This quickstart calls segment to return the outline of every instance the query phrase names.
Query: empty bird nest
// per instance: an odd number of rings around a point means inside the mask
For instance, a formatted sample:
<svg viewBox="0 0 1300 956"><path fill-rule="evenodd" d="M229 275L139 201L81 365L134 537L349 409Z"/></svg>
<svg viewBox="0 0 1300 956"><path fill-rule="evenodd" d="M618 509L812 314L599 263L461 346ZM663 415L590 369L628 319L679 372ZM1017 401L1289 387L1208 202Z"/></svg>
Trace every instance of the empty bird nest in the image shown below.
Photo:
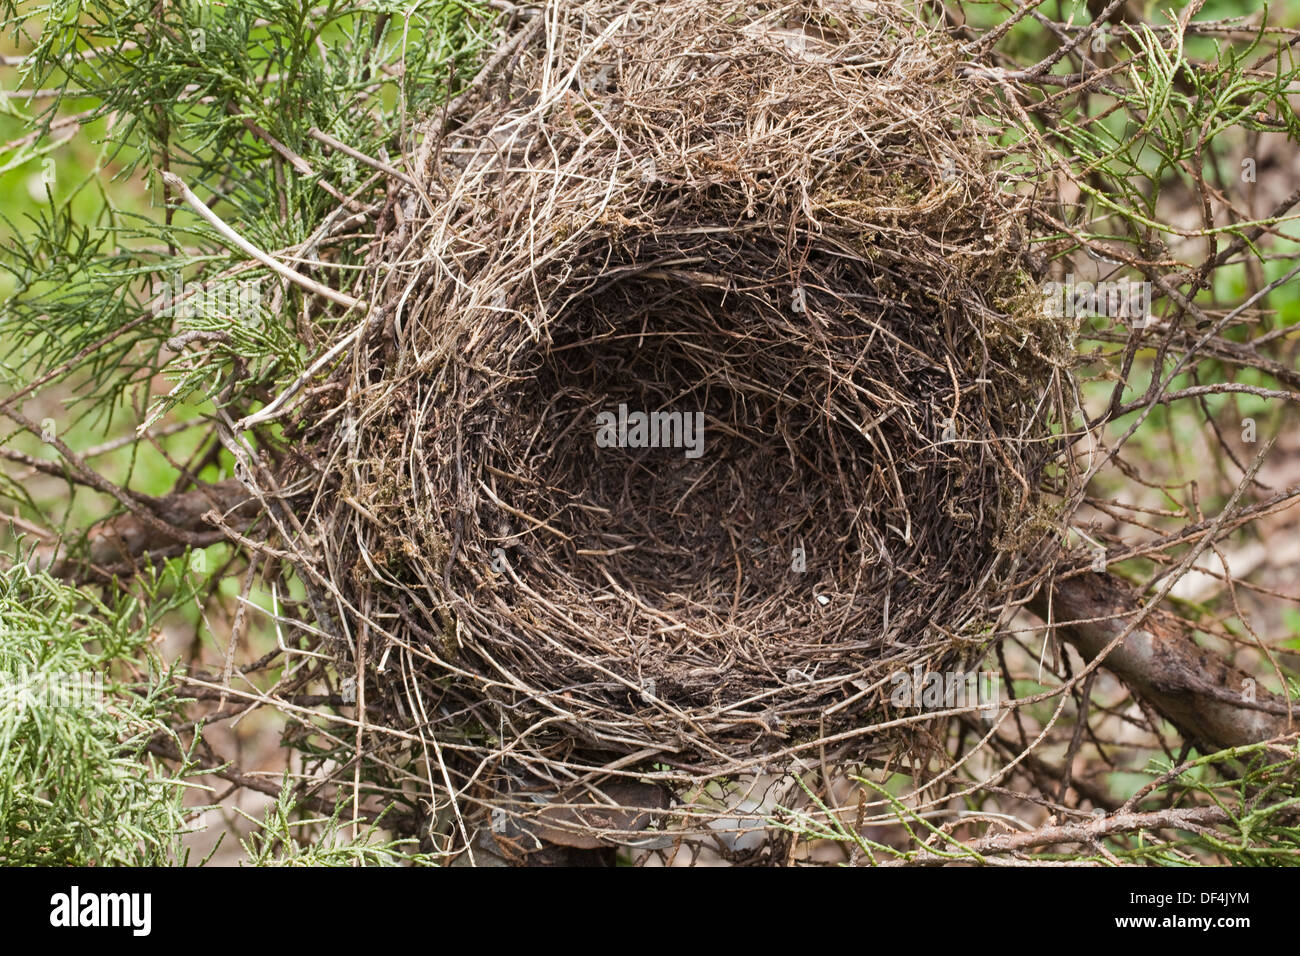
<svg viewBox="0 0 1300 956"><path fill-rule="evenodd" d="M462 829L505 832L537 797L502 803L502 794L565 794L586 780L650 781L679 802L702 780L786 768L803 758L853 760L900 744L917 715L889 707L894 673L974 661L996 626L1026 595L1052 546L1050 391L1059 387L1069 330L1045 315L1028 262L1026 216L1038 170L1001 133L1011 125L991 81L957 75L954 44L895 3L689 3L555 3L519 20L473 84L430 124L411 176L392 194L374 250L370 316L345 366L347 401L318 404L297 426L319 482L313 506L338 604L335 652L347 668L364 658L367 720L399 727L420 743L438 807ZM571 813L553 828L608 831L646 826Z"/></svg>

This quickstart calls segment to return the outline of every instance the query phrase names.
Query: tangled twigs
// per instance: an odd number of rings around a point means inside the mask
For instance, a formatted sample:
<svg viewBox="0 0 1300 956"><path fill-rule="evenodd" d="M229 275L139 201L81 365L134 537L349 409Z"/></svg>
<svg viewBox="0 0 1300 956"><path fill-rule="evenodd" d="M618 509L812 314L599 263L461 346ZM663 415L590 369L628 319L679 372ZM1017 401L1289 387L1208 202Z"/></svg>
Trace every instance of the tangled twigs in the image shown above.
<svg viewBox="0 0 1300 956"><path fill-rule="evenodd" d="M1043 398L1064 373L1070 328L1045 318L1024 264L1026 197L1009 189L976 131L951 119L1000 109L993 85L951 77L952 41L888 3L867 16L815 3L718 19L709 4L690 2L668 17L648 4L549 4L434 125L415 169L430 187L400 190L372 254L383 335L353 335L335 377L347 390L295 408L293 437L316 455L292 480L316 483L304 524L326 530L322 545L345 607L368 610L348 630L367 633L370 657L414 663L367 696L368 719L403 722L413 688L423 697L430 738L462 739L449 798L468 800L477 788L566 793L580 767L653 775L682 791L708 777L820 752L831 739L844 758L891 750L908 738L910 723L886 712L893 675L914 665L955 666L975 654L1054 549L1043 490L1051 424ZM640 414L658 430L653 442L635 437ZM282 413L275 404L240 425Z"/></svg>
<svg viewBox="0 0 1300 956"><path fill-rule="evenodd" d="M180 178L171 172L163 170L160 175L168 186L179 193L187 204L225 239L241 251L269 268L278 275L311 292L348 308L364 308L365 303L322 284L284 265L255 246L235 231L198 198Z"/></svg>
<svg viewBox="0 0 1300 956"><path fill-rule="evenodd" d="M996 864L1002 855L1012 855L1015 863L1023 865L1033 859L1022 855L1023 851L1039 847L1075 844L1094 845L1106 837L1164 829L1189 829L1209 827L1232 820L1232 813L1224 807L1192 807L1156 811L1120 813L1100 817L1091 821L1043 826L1018 832L999 832L960 845L947 855L924 851L909 855L902 863L909 865L932 866L950 865L956 860L966 859L987 864Z"/></svg>

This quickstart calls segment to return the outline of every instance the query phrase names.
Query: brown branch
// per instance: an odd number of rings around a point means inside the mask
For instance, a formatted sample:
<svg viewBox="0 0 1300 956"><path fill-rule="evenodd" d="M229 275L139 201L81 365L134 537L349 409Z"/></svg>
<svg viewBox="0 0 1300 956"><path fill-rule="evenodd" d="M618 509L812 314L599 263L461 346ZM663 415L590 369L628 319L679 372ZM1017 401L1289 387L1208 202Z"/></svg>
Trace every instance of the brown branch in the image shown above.
<svg viewBox="0 0 1300 956"><path fill-rule="evenodd" d="M229 782L240 788L248 789L273 797L278 797L283 789L279 780L252 776L238 771L228 762L224 762L219 759L205 759L195 754L185 755L171 738L160 736L150 741L145 747L149 752L165 760L182 765L186 764L201 771ZM335 806L323 796L300 792L295 795L299 804L327 816L334 814ZM369 823L376 823L381 815L369 810L362 810L358 817ZM398 818L391 814L385 818L391 823Z"/></svg>
<svg viewBox="0 0 1300 956"><path fill-rule="evenodd" d="M1200 646L1176 619L1154 612L1105 657L1104 665L1190 739L1217 748L1247 745L1290 732L1285 699L1255 686L1255 678L1227 663L1220 655ZM1052 621L1057 633L1091 662L1129 626L1129 621L1144 605L1136 590L1112 575L1092 573L1056 581L1050 595L1042 591L1029 606L1042 620ZM1254 689L1253 699L1246 689Z"/></svg>
<svg viewBox="0 0 1300 956"><path fill-rule="evenodd" d="M81 577L89 567L102 569L132 563L146 554L172 554L187 544L209 544L226 539L225 533L204 520L205 513L215 510L226 516L227 525L244 529L257 517L257 502L238 480L230 480L148 500L154 521L144 521L138 513L123 514L95 525L87 533L87 547L83 553L70 552L64 544L45 545L36 549L30 562L32 567L47 571L57 577Z"/></svg>
<svg viewBox="0 0 1300 956"><path fill-rule="evenodd" d="M943 854L923 851L903 861L892 862L884 865L912 865L931 866L948 864L962 859L966 853L984 855L1013 853L1038 847L1065 844L1095 844L1102 838L1115 835L1163 828L1196 829L1224 823L1231 819L1228 810L1220 807L1208 806L1143 812L1119 813L1085 822L1040 827L1029 831L991 835L965 844L962 850Z"/></svg>

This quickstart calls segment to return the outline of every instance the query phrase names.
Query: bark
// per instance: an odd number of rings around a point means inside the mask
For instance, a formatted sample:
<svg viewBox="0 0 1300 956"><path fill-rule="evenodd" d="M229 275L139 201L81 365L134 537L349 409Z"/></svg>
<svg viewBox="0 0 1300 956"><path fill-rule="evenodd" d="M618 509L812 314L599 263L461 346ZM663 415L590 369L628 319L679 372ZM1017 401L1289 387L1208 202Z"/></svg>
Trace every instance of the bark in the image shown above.
<svg viewBox="0 0 1300 956"><path fill-rule="evenodd" d="M87 535L86 550L71 551L62 543L37 547L30 562L33 568L47 571L58 578L89 579L96 572L101 574L133 569L138 560L147 554L157 557L173 555L183 550L187 543L180 535L170 536L151 526L135 514L128 513L92 526ZM203 519L212 510L223 516L228 526L241 531L256 518L259 506L239 481L232 479L192 490L146 500L148 509L159 521L183 534L198 534L203 545L225 540L225 534Z"/></svg>
<svg viewBox="0 0 1300 956"><path fill-rule="evenodd" d="M1264 741L1291 731L1285 699L1259 688L1251 675L1228 664L1219 654L1198 645L1182 624L1156 610L1104 658L1103 666L1117 676L1191 740L1218 749ZM1091 663L1125 629L1142 605L1139 595L1125 582L1109 574L1089 573L1056 581L1051 592L1050 614L1057 633ZM1048 596L1044 591L1029 606L1045 622L1049 619Z"/></svg>

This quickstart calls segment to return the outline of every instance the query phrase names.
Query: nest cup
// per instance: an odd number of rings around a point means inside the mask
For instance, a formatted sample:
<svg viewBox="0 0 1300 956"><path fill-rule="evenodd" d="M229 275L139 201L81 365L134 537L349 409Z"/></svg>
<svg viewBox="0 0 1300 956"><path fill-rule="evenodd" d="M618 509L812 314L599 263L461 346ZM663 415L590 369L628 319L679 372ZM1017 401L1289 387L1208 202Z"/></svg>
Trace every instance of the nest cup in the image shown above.
<svg viewBox="0 0 1300 956"><path fill-rule="evenodd" d="M524 778L557 788L607 772L672 783L786 766L811 751L849 760L897 743L902 714L889 708L893 674L969 662L1042 564L1048 390L1065 349L1065 332L1045 316L1024 260L1027 168L992 147L999 121L978 78L956 78L954 46L900 5L807 3L770 7L688 3L555 5L537 14L425 138L417 184L395 195L373 258L378 321L355 354L347 410L306 433L330 452L327 551L372 659L401 661L370 677L369 718L410 726L442 744L440 777L474 813L475 796Z"/></svg>

